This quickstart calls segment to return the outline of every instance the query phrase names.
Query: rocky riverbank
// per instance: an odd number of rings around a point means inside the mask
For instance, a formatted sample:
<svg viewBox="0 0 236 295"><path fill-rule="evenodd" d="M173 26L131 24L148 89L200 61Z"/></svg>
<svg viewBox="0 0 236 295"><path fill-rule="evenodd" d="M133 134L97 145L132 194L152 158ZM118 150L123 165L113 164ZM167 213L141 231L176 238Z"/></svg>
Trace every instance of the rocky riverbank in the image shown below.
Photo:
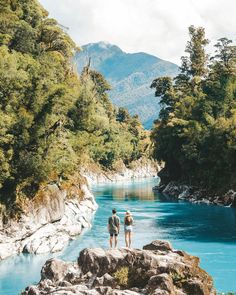
<svg viewBox="0 0 236 295"><path fill-rule="evenodd" d="M81 172L83 181L77 185L73 184L63 189L57 183L46 185L31 202L24 199L24 206L25 208L18 218L9 218L8 222L3 222L4 218L0 218L0 261L10 256L23 252L37 254L60 251L68 245L69 241L79 235L83 229L91 226L91 221L93 214L98 207L88 187L89 184L105 183L110 182L125 181L137 178L157 177L156 176L161 167L154 161L144 158L134 162L128 169L123 163L119 163L116 170L112 171L104 171L96 165L92 167L83 168Z"/></svg>
<svg viewBox="0 0 236 295"><path fill-rule="evenodd" d="M144 178L157 177L157 173L161 170L161 165L156 162L156 161L145 158L142 158L132 163L129 167L125 166L123 162L118 163L114 170L105 171L96 165L91 165L81 170L81 174L86 178L89 184L108 183L126 181L134 179Z"/></svg>
<svg viewBox="0 0 236 295"><path fill-rule="evenodd" d="M139 249L130 249L126 248L114 250L92 249L85 249L81 252L77 263L67 262L56 259L51 259L46 262L41 271L41 281L36 285L27 287L22 294L27 295L59 294L68 295L76 294L93 295L103 294L106 295L207 295L216 295L212 279L206 272L199 267L199 258L189 255L182 251L174 250L168 242L162 241L155 241L150 244L143 247L143 250Z"/></svg>
<svg viewBox="0 0 236 295"><path fill-rule="evenodd" d="M4 259L8 257L22 252L35 254L61 251L64 247L68 245L69 241L79 235L83 229L91 226L91 221L93 214L97 208L97 205L92 194L85 183L71 186L69 189L62 189L56 184L47 185L40 191L40 195L33 201L27 203L27 210L22 214L18 220L14 219L10 219L6 222L0 224L0 260Z"/></svg>
<svg viewBox="0 0 236 295"><path fill-rule="evenodd" d="M174 181L167 184L168 185L162 184L160 184L160 185L153 188L153 190L160 192L167 198L183 200L186 200L195 203L202 203L219 205L224 206L229 206L236 207L236 193L234 190L230 190L227 192L223 194L218 194L220 195L210 193L206 190L197 188L198 187L189 186L175 182Z"/></svg>

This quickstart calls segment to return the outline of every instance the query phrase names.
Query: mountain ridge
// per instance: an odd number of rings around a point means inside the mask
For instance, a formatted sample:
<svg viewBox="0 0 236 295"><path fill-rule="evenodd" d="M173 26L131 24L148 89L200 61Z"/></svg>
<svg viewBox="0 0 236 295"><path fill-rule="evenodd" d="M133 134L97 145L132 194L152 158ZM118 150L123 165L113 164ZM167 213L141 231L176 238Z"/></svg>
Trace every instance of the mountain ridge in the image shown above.
<svg viewBox="0 0 236 295"><path fill-rule="evenodd" d="M149 88L154 79L161 76L175 76L178 70L178 66L173 63L161 59L153 55L143 52L131 53L127 53L117 46L103 41L95 43L89 43L82 46L82 51L75 56L75 62L78 70L80 73L91 57L91 67L96 70L102 73L111 85L112 87L110 94L111 99L114 104L118 106L127 108L132 115L137 114L139 115L146 129L150 129L154 120L158 117L160 107L158 99L154 95L153 90Z"/></svg>

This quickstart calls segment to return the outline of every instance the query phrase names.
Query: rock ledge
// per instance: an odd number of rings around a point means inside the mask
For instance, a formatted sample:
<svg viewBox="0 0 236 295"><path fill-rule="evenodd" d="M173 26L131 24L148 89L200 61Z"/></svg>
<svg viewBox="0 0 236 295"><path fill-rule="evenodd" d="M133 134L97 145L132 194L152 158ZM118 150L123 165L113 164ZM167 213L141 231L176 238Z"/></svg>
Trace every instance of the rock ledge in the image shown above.
<svg viewBox="0 0 236 295"><path fill-rule="evenodd" d="M69 295L75 294L94 295L102 294L107 295L169 295L216 295L212 279L206 272L199 267L199 258L189 255L182 251L178 251L173 249L169 242L161 241L155 241L150 244L143 247L143 250L139 249L132 249L124 248L116 250L105 250L100 248L90 249L84 249L80 254L77 263L69 263L56 259L51 259L46 262L41 271L41 280L37 285L27 287L22 295L42 295L46 294Z"/></svg>

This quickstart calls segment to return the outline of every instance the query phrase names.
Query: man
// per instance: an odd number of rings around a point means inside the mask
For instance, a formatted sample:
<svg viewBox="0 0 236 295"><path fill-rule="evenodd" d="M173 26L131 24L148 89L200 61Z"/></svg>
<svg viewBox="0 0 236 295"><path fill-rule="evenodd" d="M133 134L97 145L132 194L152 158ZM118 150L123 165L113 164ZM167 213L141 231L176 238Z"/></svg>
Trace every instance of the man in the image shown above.
<svg viewBox="0 0 236 295"><path fill-rule="evenodd" d="M108 229L110 236L110 248L114 247L113 246L113 237L114 239L114 243L115 249L117 246L117 239L120 229L120 219L116 214L116 209L113 209L112 211L112 215L108 220Z"/></svg>

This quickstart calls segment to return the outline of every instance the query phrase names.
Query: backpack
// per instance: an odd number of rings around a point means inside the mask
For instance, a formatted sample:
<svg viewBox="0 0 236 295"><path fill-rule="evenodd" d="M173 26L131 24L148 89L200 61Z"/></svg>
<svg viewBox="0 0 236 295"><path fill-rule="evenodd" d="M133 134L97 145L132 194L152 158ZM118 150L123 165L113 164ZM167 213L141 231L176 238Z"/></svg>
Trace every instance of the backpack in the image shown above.
<svg viewBox="0 0 236 295"><path fill-rule="evenodd" d="M119 218L117 216L113 216L109 218L109 230L112 232L118 233Z"/></svg>

